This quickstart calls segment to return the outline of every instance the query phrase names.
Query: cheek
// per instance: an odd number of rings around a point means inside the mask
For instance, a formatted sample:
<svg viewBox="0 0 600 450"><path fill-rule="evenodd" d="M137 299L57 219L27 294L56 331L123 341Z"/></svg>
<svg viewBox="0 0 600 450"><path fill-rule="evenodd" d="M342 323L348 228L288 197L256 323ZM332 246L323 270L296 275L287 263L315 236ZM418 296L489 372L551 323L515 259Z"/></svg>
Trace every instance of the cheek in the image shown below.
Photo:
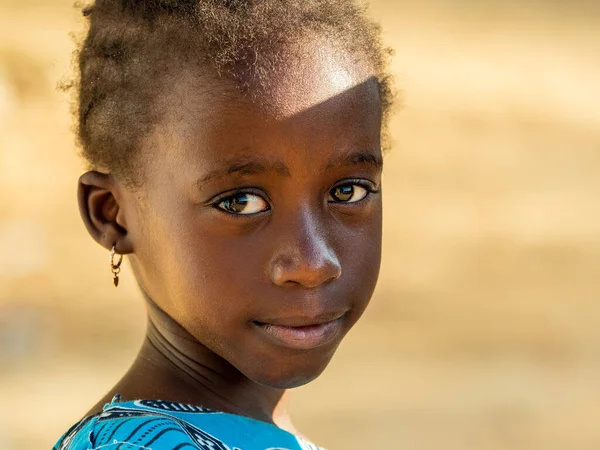
<svg viewBox="0 0 600 450"><path fill-rule="evenodd" d="M196 320L217 322L217 318L225 325L234 322L243 323L254 309L249 293L257 290L265 282L263 268L266 260L265 247L261 242L255 242L249 237L225 235L216 232L214 224L210 221L210 227L199 226L183 231L175 238L171 240L173 249L177 252L173 254L173 269L169 277L164 279L164 283L170 286L170 297L179 299L172 305L187 322L192 318Z"/></svg>
<svg viewBox="0 0 600 450"><path fill-rule="evenodd" d="M338 244L342 255L342 281L346 284L346 288L355 293L354 297L356 302L355 306L364 310L375 288L379 274L382 249L382 217L380 203L370 220L363 222L360 227L355 227L346 230L344 239Z"/></svg>
<svg viewBox="0 0 600 450"><path fill-rule="evenodd" d="M378 272L382 247L382 196L380 192L365 209L355 214L349 213L347 217L342 216L336 221L339 225L335 229L332 236L340 255L343 255L347 267L353 270L364 270L362 274L352 274L362 278L370 271Z"/></svg>

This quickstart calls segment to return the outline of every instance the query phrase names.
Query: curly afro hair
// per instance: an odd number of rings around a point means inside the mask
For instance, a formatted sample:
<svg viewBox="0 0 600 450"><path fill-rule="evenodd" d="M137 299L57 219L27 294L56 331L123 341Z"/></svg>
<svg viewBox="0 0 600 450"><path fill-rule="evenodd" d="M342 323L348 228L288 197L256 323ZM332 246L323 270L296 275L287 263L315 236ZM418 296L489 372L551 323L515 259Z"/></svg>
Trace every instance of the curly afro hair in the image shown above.
<svg viewBox="0 0 600 450"><path fill-rule="evenodd" d="M88 18L89 28L77 54L78 59L76 116L79 144L89 168L109 172L128 184L137 184L140 165L137 157L141 141L161 118L155 100L168 81L167 73L194 63L202 73L233 79L242 93L248 93L277 67L277 49L307 37L321 37L333 42L355 57L368 63L376 75L380 89L384 128L393 97L388 69L390 50L382 45L379 26L366 16L366 7L357 5L351 0L98 0L83 8L83 14Z"/></svg>

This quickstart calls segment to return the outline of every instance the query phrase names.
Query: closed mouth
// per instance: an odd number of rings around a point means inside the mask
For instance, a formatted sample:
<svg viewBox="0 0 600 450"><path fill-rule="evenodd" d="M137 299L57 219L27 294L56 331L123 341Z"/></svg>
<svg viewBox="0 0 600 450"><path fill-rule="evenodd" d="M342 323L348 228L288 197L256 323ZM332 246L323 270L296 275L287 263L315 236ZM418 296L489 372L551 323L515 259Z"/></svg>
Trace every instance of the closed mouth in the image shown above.
<svg viewBox="0 0 600 450"><path fill-rule="evenodd" d="M278 344L290 348L307 350L325 345L333 341L341 332L344 314L334 314L329 320L325 320L325 317L318 318L290 318L274 321L265 322L255 321L252 323L268 338Z"/></svg>
<svg viewBox="0 0 600 450"><path fill-rule="evenodd" d="M278 326L292 328L299 328L312 327L332 322L344 316L348 311L342 312L326 313L311 317L307 316L295 316L273 319L269 319L262 321L255 320L253 323L265 326Z"/></svg>

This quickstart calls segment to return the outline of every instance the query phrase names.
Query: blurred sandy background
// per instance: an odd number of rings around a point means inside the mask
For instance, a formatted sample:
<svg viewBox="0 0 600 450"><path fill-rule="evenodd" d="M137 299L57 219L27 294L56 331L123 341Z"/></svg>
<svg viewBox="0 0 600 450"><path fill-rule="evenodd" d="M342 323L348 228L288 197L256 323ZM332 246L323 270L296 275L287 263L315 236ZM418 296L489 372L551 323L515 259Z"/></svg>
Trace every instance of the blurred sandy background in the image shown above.
<svg viewBox="0 0 600 450"><path fill-rule="evenodd" d="M385 188L385 250L382 276L370 310L348 338L324 376L296 393L294 405L297 426L319 443L332 449L555 450L600 448L600 0L560 1L444 0L373 1L373 14L383 21L388 42L396 49L394 68L405 97L405 108L393 121L394 150L387 156ZM4 450L49 449L61 433L90 408L126 369L143 336L143 306L127 267L118 290L111 285L107 253L89 239L76 210L76 181L82 167L75 155L68 100L55 86L68 75L73 43L68 33L83 30L71 0L0 0L0 448Z"/></svg>

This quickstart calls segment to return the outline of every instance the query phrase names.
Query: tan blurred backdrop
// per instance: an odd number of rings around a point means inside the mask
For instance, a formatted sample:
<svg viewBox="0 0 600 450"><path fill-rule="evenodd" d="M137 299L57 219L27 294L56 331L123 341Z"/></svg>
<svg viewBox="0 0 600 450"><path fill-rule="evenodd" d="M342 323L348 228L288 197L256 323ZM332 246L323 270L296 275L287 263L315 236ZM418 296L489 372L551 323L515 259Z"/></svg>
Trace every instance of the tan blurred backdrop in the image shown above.
<svg viewBox="0 0 600 450"><path fill-rule="evenodd" d="M415 0L372 1L373 14L382 21L388 43L397 50L393 68L405 97L403 110L392 121L394 148L386 159L384 260L380 282L368 313L345 341L328 370L317 381L296 391L293 407L298 428L329 449L555 450L600 449L600 1ZM82 169L73 142L68 100L55 86L68 76L73 43L68 33L82 31L82 23L70 0L0 0L0 446L1 450L49 449L61 433L91 407L126 369L143 337L143 306L127 267L118 290L112 286L107 254L84 231L76 206L76 180Z"/></svg>

